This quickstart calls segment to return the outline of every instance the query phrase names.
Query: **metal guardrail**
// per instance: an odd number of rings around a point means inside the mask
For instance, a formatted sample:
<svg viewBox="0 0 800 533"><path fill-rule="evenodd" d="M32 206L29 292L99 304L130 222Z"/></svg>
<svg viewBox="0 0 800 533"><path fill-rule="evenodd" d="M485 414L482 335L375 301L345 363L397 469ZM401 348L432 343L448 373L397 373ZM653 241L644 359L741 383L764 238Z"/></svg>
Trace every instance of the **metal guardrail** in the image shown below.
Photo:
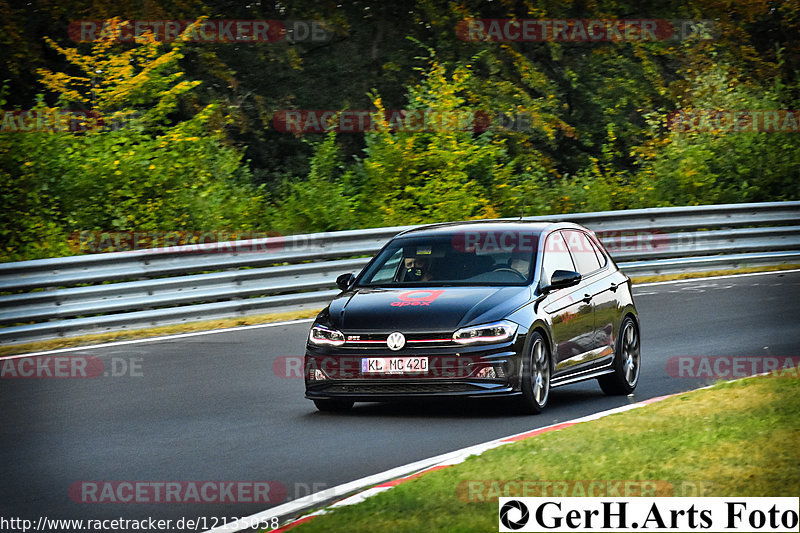
<svg viewBox="0 0 800 533"><path fill-rule="evenodd" d="M138 328L259 313L321 308L336 294L335 279L339 273L359 271L382 245L407 226L336 232L78 256L0 264L0 343L8 344L89 333ZM573 221L594 230L623 270L633 276L800 262L800 202L775 202L767 203L645 209L524 218L531 221Z"/></svg>

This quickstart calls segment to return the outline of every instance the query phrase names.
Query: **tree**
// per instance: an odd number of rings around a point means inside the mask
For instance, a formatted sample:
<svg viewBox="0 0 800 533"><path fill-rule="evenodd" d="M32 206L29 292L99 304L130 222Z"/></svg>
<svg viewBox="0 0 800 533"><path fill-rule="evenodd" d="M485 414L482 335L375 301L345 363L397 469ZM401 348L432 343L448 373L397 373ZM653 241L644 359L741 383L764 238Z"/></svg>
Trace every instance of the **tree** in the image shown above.
<svg viewBox="0 0 800 533"><path fill-rule="evenodd" d="M432 53L422 82L410 88L408 95L409 118L400 123L392 117L386 118L386 110L379 95L374 92L371 96L375 109L376 131L367 133L363 163L363 180L358 199L358 210L366 225L391 225L495 217L498 213L492 202L497 190L507 183L510 169L504 162L506 154L503 140L494 138L491 132L474 133L475 110L466 105L465 92L472 73L467 65L454 66L451 73Z"/></svg>
<svg viewBox="0 0 800 533"><path fill-rule="evenodd" d="M4 134L2 156L8 188L38 199L28 216L40 221L37 227L59 227L65 243L68 232L81 230L152 231L197 230L245 230L264 225L261 193L250 184L249 173L238 150L227 142L224 127L229 118L224 107L216 103L196 106L193 94L200 82L187 80L179 64L185 43L160 44L150 36L132 46L122 45L110 36L94 43L86 53L49 42L76 69L74 74L40 69L42 83L59 97L59 108L49 108L40 102L39 111L51 113L80 106L89 113L85 131L52 131ZM36 241L12 219L5 228L5 248L13 255L22 243ZM91 117L102 117L102 125Z"/></svg>

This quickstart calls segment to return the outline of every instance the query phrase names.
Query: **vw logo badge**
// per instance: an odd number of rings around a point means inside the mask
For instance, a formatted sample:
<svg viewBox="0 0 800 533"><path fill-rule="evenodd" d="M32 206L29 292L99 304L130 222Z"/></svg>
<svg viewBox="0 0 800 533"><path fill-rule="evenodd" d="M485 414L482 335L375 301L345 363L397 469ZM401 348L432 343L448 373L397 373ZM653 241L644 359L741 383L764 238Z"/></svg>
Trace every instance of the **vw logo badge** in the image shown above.
<svg viewBox="0 0 800 533"><path fill-rule="evenodd" d="M388 337L386 342L389 349L395 351L400 350L405 344L405 338L403 334L399 332L392 332Z"/></svg>

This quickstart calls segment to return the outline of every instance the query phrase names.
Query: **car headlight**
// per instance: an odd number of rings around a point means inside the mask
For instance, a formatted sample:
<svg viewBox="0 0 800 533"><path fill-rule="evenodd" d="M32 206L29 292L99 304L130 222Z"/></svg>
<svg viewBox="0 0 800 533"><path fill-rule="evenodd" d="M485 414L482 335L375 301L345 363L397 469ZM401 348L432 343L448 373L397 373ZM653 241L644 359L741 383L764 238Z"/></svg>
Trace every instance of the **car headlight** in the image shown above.
<svg viewBox="0 0 800 533"><path fill-rule="evenodd" d="M339 331L334 329L330 329L320 325L316 325L311 328L309 335L309 340L312 344L321 345L331 345L338 346L345 343L345 336Z"/></svg>
<svg viewBox="0 0 800 533"><path fill-rule="evenodd" d="M512 337L517 331L518 325L509 321L504 320L494 323L458 329L453 335L453 340L458 343L462 344L481 343L491 343L504 341Z"/></svg>

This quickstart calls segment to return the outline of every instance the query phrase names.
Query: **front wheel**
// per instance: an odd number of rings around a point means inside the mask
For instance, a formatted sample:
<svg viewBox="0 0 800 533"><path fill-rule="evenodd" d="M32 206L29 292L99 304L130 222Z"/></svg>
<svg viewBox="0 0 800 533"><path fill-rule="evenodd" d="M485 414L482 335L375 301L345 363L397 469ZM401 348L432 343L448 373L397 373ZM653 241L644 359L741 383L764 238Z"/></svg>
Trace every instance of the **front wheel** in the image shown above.
<svg viewBox="0 0 800 533"><path fill-rule="evenodd" d="M313 399L315 405L319 411L328 412L341 412L349 410L354 405L354 401L343 399Z"/></svg>
<svg viewBox="0 0 800 533"><path fill-rule="evenodd" d="M620 329L620 334L617 340L616 351L613 363L613 373L602 376L598 379L599 384L604 393L611 395L631 394L638 383L641 363L639 330L635 321L629 316L624 319Z"/></svg>
<svg viewBox="0 0 800 533"><path fill-rule="evenodd" d="M537 332L533 332L529 351L523 360L522 379L522 390L523 396L520 407L526 414L538 414L543 410L548 401L550 389L551 367L549 352L543 336Z"/></svg>

